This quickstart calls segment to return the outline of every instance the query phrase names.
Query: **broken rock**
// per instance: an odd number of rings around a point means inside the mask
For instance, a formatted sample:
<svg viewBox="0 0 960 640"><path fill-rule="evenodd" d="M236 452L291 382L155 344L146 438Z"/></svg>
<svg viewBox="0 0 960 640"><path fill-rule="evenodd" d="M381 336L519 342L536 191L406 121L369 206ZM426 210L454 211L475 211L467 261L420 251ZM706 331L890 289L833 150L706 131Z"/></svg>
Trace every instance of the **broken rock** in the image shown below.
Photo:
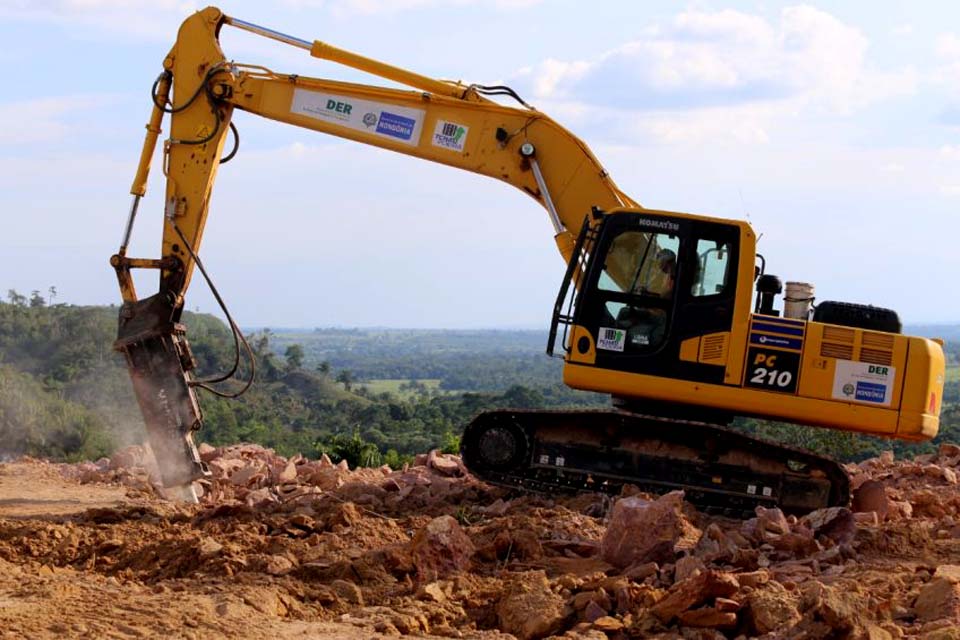
<svg viewBox="0 0 960 640"><path fill-rule="evenodd" d="M849 544L856 535L856 522L851 511L844 507L830 507L811 512L801 519L801 523L808 527L818 537L823 536L828 537L838 544Z"/></svg>
<svg viewBox="0 0 960 640"><path fill-rule="evenodd" d="M737 579L733 574L712 570L707 570L674 585L670 590L665 598L652 607L651 612L664 623L668 622L676 617L681 613L717 597L729 597L738 591L739 585Z"/></svg>
<svg viewBox="0 0 960 640"><path fill-rule="evenodd" d="M430 451L427 457L427 466L441 475L449 477L454 477L462 475L461 465L454 456L441 454L438 450L435 449Z"/></svg>
<svg viewBox="0 0 960 640"><path fill-rule="evenodd" d="M475 548L470 539L451 515L435 518L417 532L410 545L410 553L420 581L432 581L454 572L467 569L475 552Z"/></svg>
<svg viewBox="0 0 960 640"><path fill-rule="evenodd" d="M758 587L770 581L771 577L771 573L766 569L759 569L759 570L751 572L737 574L738 581L741 586L746 586L754 588Z"/></svg>
<svg viewBox="0 0 960 640"><path fill-rule="evenodd" d="M564 599L553 592L543 570L519 574L506 584L503 595L495 608L502 630L511 633L521 640L538 640L558 632L571 611L565 607Z"/></svg>
<svg viewBox="0 0 960 640"><path fill-rule="evenodd" d="M674 571L674 582L680 582L704 570L706 565L697 556L685 556L677 560Z"/></svg>
<svg viewBox="0 0 960 640"><path fill-rule="evenodd" d="M131 470L137 467L141 467L144 465L145 453L144 448L136 445L131 445L117 451L110 457L109 466L110 470L128 469Z"/></svg>
<svg viewBox="0 0 960 640"><path fill-rule="evenodd" d="M843 590L825 585L819 582L812 582L804 585L803 590L804 608L826 624L834 631L850 633L863 628L863 624L861 603L854 599L853 594L848 590Z"/></svg>
<svg viewBox="0 0 960 640"><path fill-rule="evenodd" d="M713 607L704 607L704 608L688 610L679 615L679 621L681 625L693 627L727 629L735 627L737 622L737 615L733 612L723 612Z"/></svg>
<svg viewBox="0 0 960 640"><path fill-rule="evenodd" d="M274 481L278 483L286 483L295 481L298 474L296 465L294 461L290 460L279 472L275 474Z"/></svg>
<svg viewBox="0 0 960 640"><path fill-rule="evenodd" d="M754 632L758 634L765 634L776 630L789 628L797 624L802 619L796 604L796 597L791 594L778 582L765 582L762 587L755 590L746 597L746 615Z"/></svg>
<svg viewBox="0 0 960 640"><path fill-rule="evenodd" d="M604 616L593 621L593 627L606 633L613 633L623 629L624 625L620 620L610 616Z"/></svg>
<svg viewBox="0 0 960 640"><path fill-rule="evenodd" d="M947 508L942 498L939 493L928 489L924 489L916 492L911 496L910 502L913 508L913 513L922 517L941 518L947 514Z"/></svg>
<svg viewBox="0 0 960 640"><path fill-rule="evenodd" d="M960 445L953 443L943 443L939 446L938 455L941 458L955 458L960 457Z"/></svg>
<svg viewBox="0 0 960 640"><path fill-rule="evenodd" d="M251 465L243 467L238 470L230 477L230 481L236 486L252 486L259 482L264 476L262 467L255 466Z"/></svg>
<svg viewBox="0 0 960 640"><path fill-rule="evenodd" d="M603 608L595 600L590 600L587 604L583 611L583 616L586 621L591 622L597 621L599 618L607 617L608 611Z"/></svg>
<svg viewBox="0 0 960 640"><path fill-rule="evenodd" d="M960 582L960 565L941 565L936 568L933 578L943 578L955 583Z"/></svg>
<svg viewBox="0 0 960 640"><path fill-rule="evenodd" d="M513 558L527 560L533 560L539 558L543 555L542 545L534 532L527 529L522 529L514 531L501 531L494 540L494 545L498 558L504 559Z"/></svg>
<svg viewBox="0 0 960 640"><path fill-rule="evenodd" d="M890 501L890 510L887 517L892 520L909 519L913 517L913 507L908 501Z"/></svg>
<svg viewBox="0 0 960 640"><path fill-rule="evenodd" d="M220 455L220 451L216 448L204 442L198 445L198 452L202 461L205 462L209 462Z"/></svg>
<svg viewBox="0 0 960 640"><path fill-rule="evenodd" d="M946 618L960 623L960 586L956 582L947 577L937 577L928 582L920 591L915 602L914 609L918 618L922 621L931 621Z"/></svg>
<svg viewBox="0 0 960 640"><path fill-rule="evenodd" d="M854 511L859 513L876 512L879 519L884 520L890 509L890 501L887 496L885 486L881 482L874 480L866 480L854 493L852 506Z"/></svg>
<svg viewBox="0 0 960 640"><path fill-rule="evenodd" d="M757 515L756 520L752 519L744 524L743 530L745 534L758 540L766 540L772 535L776 536L785 534L790 531L790 526L783 512L778 508L766 508L758 505L755 511ZM756 529L751 532L751 528Z"/></svg>
<svg viewBox="0 0 960 640"><path fill-rule="evenodd" d="M701 531L689 522L682 512L684 493L680 491L673 491L652 502L638 497L620 499L614 506L612 517L601 543L601 552L605 561L621 569L631 565L649 562L673 562L678 552L692 549L701 538Z"/></svg>
<svg viewBox="0 0 960 640"><path fill-rule="evenodd" d="M417 593L417 597L422 600L431 601L437 603L442 603L447 600L447 596L440 582L431 582L421 587Z"/></svg>
<svg viewBox="0 0 960 640"><path fill-rule="evenodd" d="M941 473L944 480L949 484L954 485L958 484L958 480L957 475L955 471L947 467L941 468Z"/></svg>
<svg viewBox="0 0 960 640"><path fill-rule="evenodd" d="M278 555L272 555L267 558L264 569L266 573L276 576L288 574L292 570L293 564L287 557Z"/></svg>
<svg viewBox="0 0 960 640"><path fill-rule="evenodd" d="M721 597L717 597L714 605L719 611L726 612L733 612L737 611L741 608L741 604L735 600Z"/></svg>
<svg viewBox="0 0 960 640"><path fill-rule="evenodd" d="M362 606L364 605L364 601L362 593L358 586L352 582L340 579L333 581L330 585L331 590L342 600L351 604Z"/></svg>

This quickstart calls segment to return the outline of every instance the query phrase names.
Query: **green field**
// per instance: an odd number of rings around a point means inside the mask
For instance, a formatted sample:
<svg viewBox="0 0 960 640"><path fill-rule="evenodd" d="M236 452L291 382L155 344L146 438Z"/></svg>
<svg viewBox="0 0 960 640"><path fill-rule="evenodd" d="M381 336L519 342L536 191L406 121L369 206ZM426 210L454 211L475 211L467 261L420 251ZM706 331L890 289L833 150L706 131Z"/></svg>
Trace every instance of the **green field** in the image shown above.
<svg viewBox="0 0 960 640"><path fill-rule="evenodd" d="M945 381L947 383L956 383L960 382L960 366L948 366L946 370Z"/></svg>
<svg viewBox="0 0 960 640"><path fill-rule="evenodd" d="M403 400L409 400L416 396L418 392L417 389L410 386L411 380L407 379L373 379L356 384L359 386L366 387L370 394L375 395L382 393L389 393ZM412 381L423 385L429 391L440 391L441 379L421 379Z"/></svg>

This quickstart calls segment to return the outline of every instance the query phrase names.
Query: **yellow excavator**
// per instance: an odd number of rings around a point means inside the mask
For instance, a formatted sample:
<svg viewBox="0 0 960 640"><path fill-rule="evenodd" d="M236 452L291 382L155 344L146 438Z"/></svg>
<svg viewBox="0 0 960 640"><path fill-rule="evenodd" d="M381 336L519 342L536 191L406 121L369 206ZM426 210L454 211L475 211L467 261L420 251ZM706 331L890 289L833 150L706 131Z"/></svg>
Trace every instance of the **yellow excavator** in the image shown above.
<svg viewBox="0 0 960 640"><path fill-rule="evenodd" d="M111 259L123 297L116 346L125 356L164 484L187 490L206 473L191 436L203 423L195 389L233 396L217 386L238 370L203 380L193 374L195 364L180 317L195 266L207 277L198 254L218 166L234 156L240 139L231 118L233 109L496 178L525 192L548 212L566 269L555 306L547 352L564 358L565 384L611 395L613 408L595 411L493 411L480 414L464 430L461 455L471 471L488 482L540 491L618 491L627 482L656 493L679 488L701 508L737 514L763 504L798 512L847 503L850 489L843 468L829 458L749 437L726 426L737 415L920 441L937 434L944 381L944 358L940 342L903 335L896 313L872 306L835 302L814 303L810 286L788 282L783 314L776 306L783 287L756 251L757 236L746 222L645 208L621 191L582 141L506 87L436 80L317 41L306 41L225 15L211 6L186 19L151 91L152 111L132 191L134 197L120 249ZM307 51L314 57L344 65L410 88L405 90L292 75L226 59L217 36L223 27L238 28ZM127 249L165 114L171 115L162 158L166 185L161 256L156 259L128 258ZM159 269L159 292L138 299L130 269ZM238 359L243 336L213 287L236 339Z"/></svg>

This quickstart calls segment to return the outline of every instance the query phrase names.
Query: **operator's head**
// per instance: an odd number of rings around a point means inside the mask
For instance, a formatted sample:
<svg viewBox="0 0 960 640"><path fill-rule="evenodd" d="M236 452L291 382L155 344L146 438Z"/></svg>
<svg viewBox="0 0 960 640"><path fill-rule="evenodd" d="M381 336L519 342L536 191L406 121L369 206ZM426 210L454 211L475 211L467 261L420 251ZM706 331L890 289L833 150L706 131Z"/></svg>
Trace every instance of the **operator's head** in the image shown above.
<svg viewBox="0 0 960 640"><path fill-rule="evenodd" d="M676 254L670 249L662 248L657 254L657 261L661 269L665 273L672 273L676 262Z"/></svg>

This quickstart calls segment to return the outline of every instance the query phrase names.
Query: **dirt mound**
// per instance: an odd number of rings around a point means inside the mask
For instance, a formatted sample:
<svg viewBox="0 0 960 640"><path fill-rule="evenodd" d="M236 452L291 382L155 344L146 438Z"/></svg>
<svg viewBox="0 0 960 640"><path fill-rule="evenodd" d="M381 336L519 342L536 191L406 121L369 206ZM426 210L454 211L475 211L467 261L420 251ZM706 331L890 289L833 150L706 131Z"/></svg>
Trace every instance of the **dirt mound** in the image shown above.
<svg viewBox="0 0 960 640"><path fill-rule="evenodd" d="M353 638L415 634L451 637L714 638L768 636L780 638L854 638L947 637L960 623L960 565L960 487L957 483L960 448L945 444L938 455L897 462L888 454L848 468L855 492L854 509L828 508L800 518L763 508L747 522L711 517L697 512L676 493L661 497L634 494L618 501L590 495L555 498L516 495L481 483L467 473L456 457L430 453L405 470L373 469L351 470L324 459L285 458L255 445L201 449L212 472L197 506L164 501L145 453L136 447L95 463L60 466L30 459L0 466L0 627L15 637L169 635L208 637L320 635Z"/></svg>

